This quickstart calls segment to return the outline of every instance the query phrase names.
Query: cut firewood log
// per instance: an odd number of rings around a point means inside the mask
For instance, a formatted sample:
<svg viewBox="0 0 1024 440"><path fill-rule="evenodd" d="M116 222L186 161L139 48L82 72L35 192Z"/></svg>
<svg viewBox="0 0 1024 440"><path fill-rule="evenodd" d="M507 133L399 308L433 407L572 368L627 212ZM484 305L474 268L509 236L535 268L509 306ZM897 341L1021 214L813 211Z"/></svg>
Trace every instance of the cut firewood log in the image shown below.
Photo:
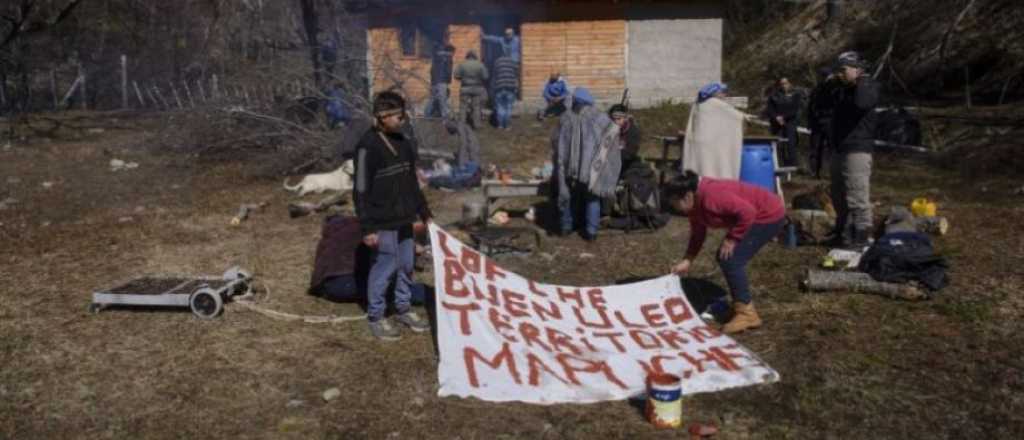
<svg viewBox="0 0 1024 440"><path fill-rule="evenodd" d="M929 217L919 217L915 219L917 229L921 232L943 236L948 232L949 226L949 222L945 217L935 216Z"/></svg>
<svg viewBox="0 0 1024 440"><path fill-rule="evenodd" d="M927 294L920 289L912 285L881 282L874 280L868 273L847 271L826 271L809 269L802 283L805 289L813 292L846 291L878 295L893 299L900 299L910 301L916 301L928 298Z"/></svg>
<svg viewBox="0 0 1024 440"><path fill-rule="evenodd" d="M259 210L266 206L268 202L263 202L255 204L242 204L239 209L238 213L233 217L231 221L231 225L238 226L243 221L247 219L251 212Z"/></svg>

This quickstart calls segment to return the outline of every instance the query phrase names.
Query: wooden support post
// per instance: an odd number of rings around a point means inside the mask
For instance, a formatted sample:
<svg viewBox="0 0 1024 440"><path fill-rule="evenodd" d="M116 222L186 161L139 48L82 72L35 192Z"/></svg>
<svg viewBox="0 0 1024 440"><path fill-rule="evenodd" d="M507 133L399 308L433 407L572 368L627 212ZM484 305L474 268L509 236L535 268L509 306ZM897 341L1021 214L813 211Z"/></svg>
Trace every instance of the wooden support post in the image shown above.
<svg viewBox="0 0 1024 440"><path fill-rule="evenodd" d="M200 95L200 97L203 102L207 101L206 93L204 88L202 84L202 79L197 79L197 83L196 81L198 91Z"/></svg>
<svg viewBox="0 0 1024 440"><path fill-rule="evenodd" d="M183 109L183 107L182 102L178 93L175 87L174 86L173 82L169 82L170 87L175 100L179 109Z"/></svg>
<svg viewBox="0 0 1024 440"><path fill-rule="evenodd" d="M161 107L159 102L154 96L152 89L146 89L150 100L151 101L153 102L154 108L159 110Z"/></svg>
<svg viewBox="0 0 1024 440"><path fill-rule="evenodd" d="M972 107L972 99L971 92L970 77L969 66L965 65L964 68L965 90L966 107L969 109Z"/></svg>
<svg viewBox="0 0 1024 440"><path fill-rule="evenodd" d="M157 86L153 84L152 88L154 92L161 102L162 104L164 109L169 109L171 108L168 102L164 97Z"/></svg>
<svg viewBox="0 0 1024 440"><path fill-rule="evenodd" d="M61 102L61 106L65 105L70 98L74 93L81 85L84 77L79 76L71 86L64 96Z"/></svg>
<svg viewBox="0 0 1024 440"><path fill-rule="evenodd" d="M132 83L138 99L142 108L146 108L146 104L138 86L137 82L133 81Z"/></svg>
<svg viewBox="0 0 1024 440"><path fill-rule="evenodd" d="M53 110L56 111L59 109L59 99L56 84L55 71L51 69L50 74L50 85L53 104Z"/></svg>
<svg viewBox="0 0 1024 440"><path fill-rule="evenodd" d="M193 108L195 107L195 102L192 95L191 91L186 81L182 81L188 99L190 104L190 107Z"/></svg>
<svg viewBox="0 0 1024 440"><path fill-rule="evenodd" d="M127 73L127 59L126 55L122 54L120 58L121 66L121 75L122 109L128 108Z"/></svg>
<svg viewBox="0 0 1024 440"><path fill-rule="evenodd" d="M86 110L87 108L87 91L86 87L87 83L87 79L83 68L81 64L79 64L79 77L81 78L80 93L81 105L81 109Z"/></svg>

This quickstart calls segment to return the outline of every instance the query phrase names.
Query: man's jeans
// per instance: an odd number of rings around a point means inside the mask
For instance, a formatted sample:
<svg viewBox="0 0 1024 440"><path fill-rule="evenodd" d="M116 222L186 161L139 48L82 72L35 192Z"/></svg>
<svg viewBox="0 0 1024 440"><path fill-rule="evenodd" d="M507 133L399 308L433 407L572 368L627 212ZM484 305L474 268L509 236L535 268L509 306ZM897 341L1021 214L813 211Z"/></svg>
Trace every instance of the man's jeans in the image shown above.
<svg viewBox="0 0 1024 440"><path fill-rule="evenodd" d="M430 99L425 109L425 115L429 117L440 117L446 119L450 116L449 100L449 84L445 83L432 84Z"/></svg>
<svg viewBox="0 0 1024 440"><path fill-rule="evenodd" d="M726 260L718 259L718 263L727 281L733 300L748 304L752 301L746 270L747 264L760 249L781 232L785 218L775 223L767 224L754 224L735 247L732 256Z"/></svg>
<svg viewBox="0 0 1024 440"><path fill-rule="evenodd" d="M369 274L368 287L368 319L373 322L383 318L386 310L386 302L387 290L394 277L395 311L400 314L410 310L412 277L414 268L415 249L414 245L412 225L407 225L395 230L383 230L377 231L378 239L378 245L372 253L372 266Z"/></svg>
<svg viewBox="0 0 1024 440"><path fill-rule="evenodd" d="M560 223L561 231L565 233L572 232L575 228L575 214L581 211L584 213L585 221L585 231L592 236L596 236L598 229L600 220L601 210L600 198L590 193L586 185L576 182L571 184L571 192L569 200L559 199Z"/></svg>
<svg viewBox="0 0 1024 440"><path fill-rule="evenodd" d="M836 225L836 232L846 235L847 226L851 225L856 229L867 231L873 226L872 207L870 200L870 182L872 163L872 157L870 153L862 152L838 153L832 155L831 166L832 200L837 214Z"/></svg>
<svg viewBox="0 0 1024 440"><path fill-rule="evenodd" d="M514 91L506 89L502 89L497 91L495 95L495 107L497 114L497 123L499 128L509 128L511 117L516 98Z"/></svg>

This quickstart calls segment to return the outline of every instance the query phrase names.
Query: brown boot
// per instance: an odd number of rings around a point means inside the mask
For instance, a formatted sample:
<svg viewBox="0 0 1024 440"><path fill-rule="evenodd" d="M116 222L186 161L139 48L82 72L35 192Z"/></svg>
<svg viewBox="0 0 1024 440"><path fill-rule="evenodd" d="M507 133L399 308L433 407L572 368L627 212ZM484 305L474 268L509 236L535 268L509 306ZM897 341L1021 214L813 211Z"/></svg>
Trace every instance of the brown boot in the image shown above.
<svg viewBox="0 0 1024 440"><path fill-rule="evenodd" d="M758 315L752 303L747 304L737 301L733 302L734 314L733 318L723 326L722 331L727 334L732 334L741 332L747 329L761 327L762 321Z"/></svg>

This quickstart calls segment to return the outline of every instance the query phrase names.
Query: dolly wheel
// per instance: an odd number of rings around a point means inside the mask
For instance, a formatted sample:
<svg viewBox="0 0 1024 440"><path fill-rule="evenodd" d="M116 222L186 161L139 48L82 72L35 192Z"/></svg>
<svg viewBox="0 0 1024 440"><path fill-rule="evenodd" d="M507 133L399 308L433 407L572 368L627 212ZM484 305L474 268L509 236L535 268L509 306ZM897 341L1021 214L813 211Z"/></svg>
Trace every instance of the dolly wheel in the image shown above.
<svg viewBox="0 0 1024 440"><path fill-rule="evenodd" d="M208 288L200 288L191 294L189 300L190 309L195 315L202 319L211 319L219 315L223 309L223 302L221 296L215 290Z"/></svg>

